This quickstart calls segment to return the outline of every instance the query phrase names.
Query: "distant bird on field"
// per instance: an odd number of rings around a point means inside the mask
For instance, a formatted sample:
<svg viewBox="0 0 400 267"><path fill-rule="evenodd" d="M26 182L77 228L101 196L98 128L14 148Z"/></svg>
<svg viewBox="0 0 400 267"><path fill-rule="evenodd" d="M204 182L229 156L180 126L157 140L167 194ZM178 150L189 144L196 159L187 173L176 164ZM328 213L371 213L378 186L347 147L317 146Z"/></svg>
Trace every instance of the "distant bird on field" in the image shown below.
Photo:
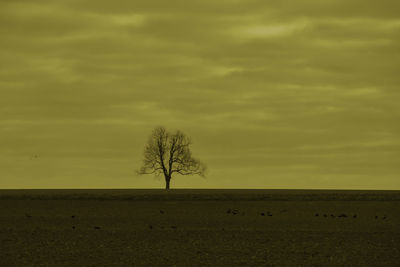
<svg viewBox="0 0 400 267"><path fill-rule="evenodd" d="M261 216L265 216L265 214L263 213L261 213Z"/></svg>
<svg viewBox="0 0 400 267"><path fill-rule="evenodd" d="M159 213L164 214L164 211L162 210L159 211L161 212Z"/></svg>
<svg viewBox="0 0 400 267"><path fill-rule="evenodd" d="M357 217L356 213L354 216L353 214L353 218L357 218Z"/></svg>
<svg viewBox="0 0 400 267"><path fill-rule="evenodd" d="M316 213L315 216L318 217L319 215L320 214Z"/></svg>
<svg viewBox="0 0 400 267"><path fill-rule="evenodd" d="M102 229L98 226L95 226L94 229Z"/></svg>

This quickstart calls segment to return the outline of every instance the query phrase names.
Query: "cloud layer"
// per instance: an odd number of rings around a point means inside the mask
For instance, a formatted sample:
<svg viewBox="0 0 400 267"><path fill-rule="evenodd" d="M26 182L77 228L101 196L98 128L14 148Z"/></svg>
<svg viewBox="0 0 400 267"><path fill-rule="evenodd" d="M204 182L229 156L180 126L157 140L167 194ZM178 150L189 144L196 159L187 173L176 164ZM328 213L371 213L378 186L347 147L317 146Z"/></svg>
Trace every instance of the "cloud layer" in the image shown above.
<svg viewBox="0 0 400 267"><path fill-rule="evenodd" d="M300 3L246 0L224 1L95 1L4 1L0 1L0 148L0 188L162 187L161 181L148 177L134 177L134 170L139 167L144 144L150 131L157 125L163 125L170 129L180 129L190 135L194 142L193 153L209 165L210 173L206 180L196 177L176 177L174 187L229 188L353 188L400 189L399 172L400 144L399 109L400 59L399 55L400 23L398 12L400 5L391 1L307 1Z"/></svg>

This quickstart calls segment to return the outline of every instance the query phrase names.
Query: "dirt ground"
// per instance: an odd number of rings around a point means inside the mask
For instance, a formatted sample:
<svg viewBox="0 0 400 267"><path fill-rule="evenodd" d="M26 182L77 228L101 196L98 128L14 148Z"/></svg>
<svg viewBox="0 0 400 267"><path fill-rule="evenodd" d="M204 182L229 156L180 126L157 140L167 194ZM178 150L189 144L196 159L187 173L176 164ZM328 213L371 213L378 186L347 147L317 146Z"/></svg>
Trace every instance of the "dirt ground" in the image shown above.
<svg viewBox="0 0 400 267"><path fill-rule="evenodd" d="M0 193L0 266L400 266L400 200L385 200L385 197L351 200L336 198L307 198L295 197L282 200L278 197L268 199L224 197L220 199L213 197L194 200L190 198L169 198L161 199L148 195L144 198L116 198L64 197L55 198L4 197Z"/></svg>

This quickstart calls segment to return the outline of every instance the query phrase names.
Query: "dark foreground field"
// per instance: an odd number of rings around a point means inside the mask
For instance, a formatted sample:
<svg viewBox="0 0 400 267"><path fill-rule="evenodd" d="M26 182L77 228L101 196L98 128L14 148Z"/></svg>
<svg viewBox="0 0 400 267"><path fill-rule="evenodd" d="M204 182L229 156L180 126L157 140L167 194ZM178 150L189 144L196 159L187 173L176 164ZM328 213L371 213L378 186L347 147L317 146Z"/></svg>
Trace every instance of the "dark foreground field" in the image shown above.
<svg viewBox="0 0 400 267"><path fill-rule="evenodd" d="M333 191L311 190L182 190L158 190L0 190L0 266L400 266L400 191Z"/></svg>

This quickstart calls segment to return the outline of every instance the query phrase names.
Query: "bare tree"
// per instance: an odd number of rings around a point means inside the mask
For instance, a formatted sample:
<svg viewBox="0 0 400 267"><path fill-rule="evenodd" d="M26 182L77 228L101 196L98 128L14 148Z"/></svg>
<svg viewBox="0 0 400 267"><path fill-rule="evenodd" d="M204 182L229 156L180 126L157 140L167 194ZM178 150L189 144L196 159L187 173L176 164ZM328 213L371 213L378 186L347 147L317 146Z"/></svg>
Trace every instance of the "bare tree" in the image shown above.
<svg viewBox="0 0 400 267"><path fill-rule="evenodd" d="M144 154L143 164L137 174L154 174L158 175L163 174L165 178L166 185L166 189L170 189L170 181L174 173L185 175L194 175L196 174L204 177L206 169L205 165L197 159L193 158L189 147L191 143L190 139L179 130L172 134L167 132L164 127L157 127L152 133L145 147Z"/></svg>

